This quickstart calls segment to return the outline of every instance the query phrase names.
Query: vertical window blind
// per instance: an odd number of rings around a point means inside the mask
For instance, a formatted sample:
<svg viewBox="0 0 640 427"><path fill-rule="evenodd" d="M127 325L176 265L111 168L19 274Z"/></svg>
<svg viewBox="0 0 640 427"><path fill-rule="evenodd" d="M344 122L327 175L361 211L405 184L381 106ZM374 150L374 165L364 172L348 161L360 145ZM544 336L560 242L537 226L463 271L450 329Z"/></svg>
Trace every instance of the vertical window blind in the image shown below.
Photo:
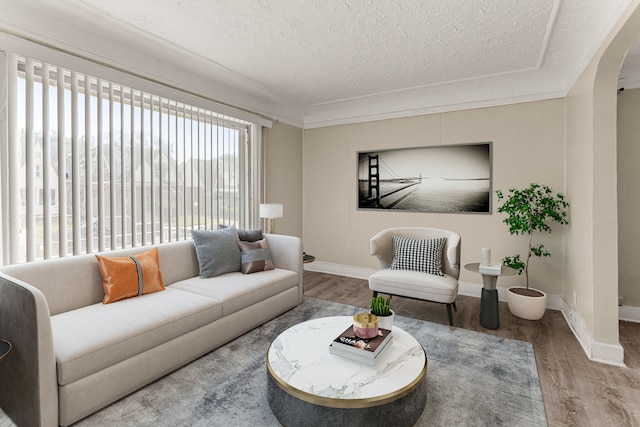
<svg viewBox="0 0 640 427"><path fill-rule="evenodd" d="M2 150L2 168L8 172L1 175L0 193L4 223L0 231L3 264L145 245L190 238L190 229L216 228L219 224L249 227L252 216L252 186L251 166L257 142L255 124L64 68L7 53L7 138Z"/></svg>

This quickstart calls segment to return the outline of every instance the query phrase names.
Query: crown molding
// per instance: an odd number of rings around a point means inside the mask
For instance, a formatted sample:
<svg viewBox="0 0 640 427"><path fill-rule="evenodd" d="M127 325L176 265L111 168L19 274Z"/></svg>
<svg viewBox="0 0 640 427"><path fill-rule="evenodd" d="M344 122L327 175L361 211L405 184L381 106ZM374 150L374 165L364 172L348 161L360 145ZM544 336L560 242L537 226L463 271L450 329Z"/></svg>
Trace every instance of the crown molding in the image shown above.
<svg viewBox="0 0 640 427"><path fill-rule="evenodd" d="M151 35L130 27L107 16L103 16L99 21L88 19L81 8L71 9L52 3L47 5L46 14L37 12L37 5L26 2L3 2L3 13L0 17L0 49L66 67L83 67L80 71L90 73L101 68L194 95L229 108L260 116L272 122L283 122L302 128L304 106L283 97L261 84L191 52L165 42L161 42Z"/></svg>
<svg viewBox="0 0 640 427"><path fill-rule="evenodd" d="M516 96L465 101L453 104L448 102L444 97L440 100L433 98L421 106L416 106L413 98L399 95L395 99L377 100L370 98L370 103L364 101L358 105L332 105L332 108L321 111L312 109L305 115L304 124L304 129L310 129L359 123L424 115L429 114L450 112L499 106L561 98L567 96L567 92L563 90ZM373 104L378 104L381 108L375 108Z"/></svg>

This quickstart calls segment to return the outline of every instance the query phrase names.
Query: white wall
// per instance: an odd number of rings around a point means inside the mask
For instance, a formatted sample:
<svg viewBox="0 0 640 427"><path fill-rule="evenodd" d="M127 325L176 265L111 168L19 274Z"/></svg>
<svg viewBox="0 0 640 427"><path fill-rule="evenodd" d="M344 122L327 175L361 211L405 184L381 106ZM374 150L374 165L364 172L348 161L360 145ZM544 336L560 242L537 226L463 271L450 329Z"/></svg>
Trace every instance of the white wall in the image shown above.
<svg viewBox="0 0 640 427"><path fill-rule="evenodd" d="M493 194L493 214L444 214L357 210L356 153L362 150L456 144L493 141L493 189L527 186L531 182L545 183L561 193L564 189L564 100L552 100L372 122L304 130L304 241L306 250L325 262L367 268L378 268L377 260L368 254L368 243L371 236L384 227L403 225L415 225L451 229L460 233L462 238L462 264L479 261L482 247L491 247L494 259L526 251L527 238L510 236L502 221L503 215L495 213L497 200ZM540 236L540 240L555 255L549 259L531 261L531 285L556 295L562 295L564 229L557 227L555 234ZM463 269L460 280L481 284L480 277ZM498 284L503 287L523 282L524 278L516 276L511 278L501 278Z"/></svg>

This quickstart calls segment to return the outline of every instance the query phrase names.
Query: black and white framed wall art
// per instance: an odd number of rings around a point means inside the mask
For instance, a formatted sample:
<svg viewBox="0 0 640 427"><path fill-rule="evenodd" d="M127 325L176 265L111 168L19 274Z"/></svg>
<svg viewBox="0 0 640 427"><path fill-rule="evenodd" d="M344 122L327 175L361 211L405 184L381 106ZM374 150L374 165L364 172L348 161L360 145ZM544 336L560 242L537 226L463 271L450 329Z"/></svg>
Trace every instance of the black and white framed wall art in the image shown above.
<svg viewBox="0 0 640 427"><path fill-rule="evenodd" d="M358 210L386 210L441 213L476 213L491 214L492 174L492 142L454 145L363 151L357 153Z"/></svg>

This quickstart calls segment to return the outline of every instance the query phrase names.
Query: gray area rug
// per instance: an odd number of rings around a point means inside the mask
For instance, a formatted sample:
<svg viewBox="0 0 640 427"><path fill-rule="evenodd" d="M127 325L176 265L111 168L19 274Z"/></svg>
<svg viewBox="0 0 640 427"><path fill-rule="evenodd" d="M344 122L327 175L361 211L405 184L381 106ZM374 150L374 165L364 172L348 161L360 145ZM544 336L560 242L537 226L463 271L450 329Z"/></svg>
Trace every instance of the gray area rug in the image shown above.
<svg viewBox="0 0 640 427"><path fill-rule="evenodd" d="M363 308L305 297L303 304L117 402L79 422L75 426L280 426L267 403L266 390L267 386L265 356L271 342L283 331L293 325L312 318L341 315L351 315L362 312ZM532 344L526 342L460 329L451 332L447 326L396 315L396 325L412 334L425 348L428 359L428 395L425 409L416 426L547 426ZM393 414L389 414L388 426L393 426Z"/></svg>

